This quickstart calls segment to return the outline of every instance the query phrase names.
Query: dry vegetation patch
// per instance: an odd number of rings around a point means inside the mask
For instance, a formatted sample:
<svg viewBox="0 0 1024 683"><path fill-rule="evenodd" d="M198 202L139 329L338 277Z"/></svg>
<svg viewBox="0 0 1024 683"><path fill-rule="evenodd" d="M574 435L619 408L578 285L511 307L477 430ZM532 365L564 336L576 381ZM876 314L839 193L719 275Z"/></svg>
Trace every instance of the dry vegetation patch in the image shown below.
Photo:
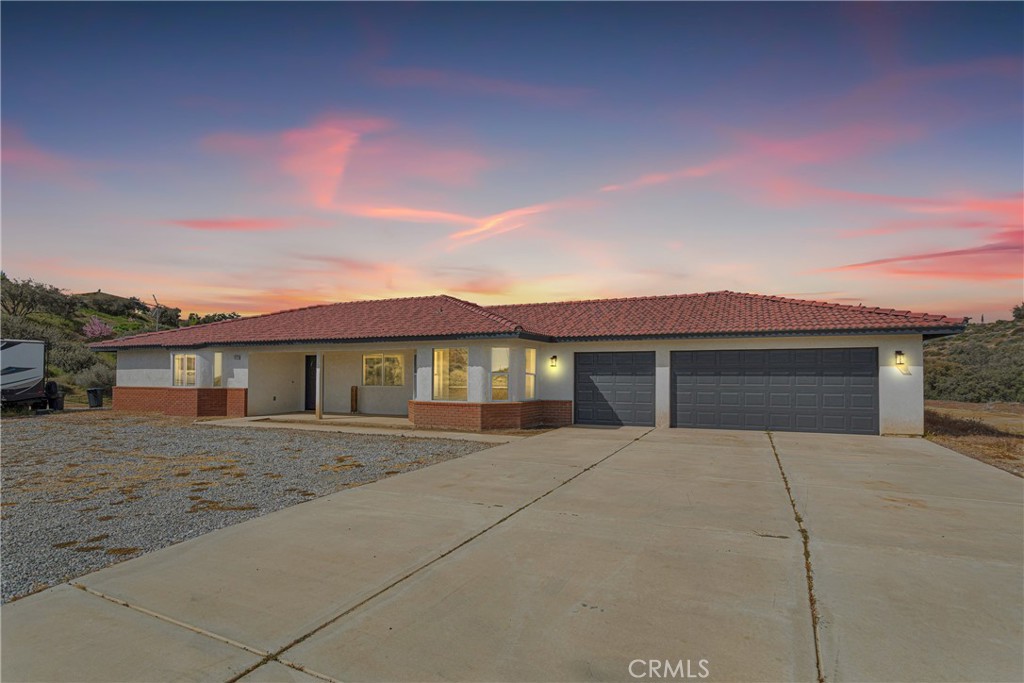
<svg viewBox="0 0 1024 683"><path fill-rule="evenodd" d="M1019 404L993 404L988 408L983 404L959 404L952 406L933 406L931 400L925 411L925 436L930 440L953 450L1024 478L1024 431L1020 430L1021 418L1016 415L1024 416L1024 407Z"/></svg>
<svg viewBox="0 0 1024 683"><path fill-rule="evenodd" d="M2 598L6 601L78 575L231 524L324 495L486 448L490 445L456 440L287 430L251 430L195 425L189 418L129 415L104 410L2 420L2 505L0 515Z"/></svg>

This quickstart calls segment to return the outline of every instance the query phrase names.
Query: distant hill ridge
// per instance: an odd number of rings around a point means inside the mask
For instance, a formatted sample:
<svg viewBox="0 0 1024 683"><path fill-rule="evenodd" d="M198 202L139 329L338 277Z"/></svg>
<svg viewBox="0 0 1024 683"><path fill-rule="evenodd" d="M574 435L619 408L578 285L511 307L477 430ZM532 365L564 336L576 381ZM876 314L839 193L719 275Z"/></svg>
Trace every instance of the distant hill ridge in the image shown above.
<svg viewBox="0 0 1024 683"><path fill-rule="evenodd" d="M973 402L1024 402L1024 318L1015 320L970 324L962 334L926 341L924 347L925 377L925 399Z"/></svg>

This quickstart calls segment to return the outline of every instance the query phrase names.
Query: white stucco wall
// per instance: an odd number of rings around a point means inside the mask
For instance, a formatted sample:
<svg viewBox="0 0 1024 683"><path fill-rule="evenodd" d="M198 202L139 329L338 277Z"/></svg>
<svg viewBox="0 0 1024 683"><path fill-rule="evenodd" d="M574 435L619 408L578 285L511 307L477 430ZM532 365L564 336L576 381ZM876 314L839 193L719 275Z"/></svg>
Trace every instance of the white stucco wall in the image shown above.
<svg viewBox="0 0 1024 683"><path fill-rule="evenodd" d="M250 352L248 356L248 372L252 385L248 392L248 415L264 415L303 411L305 398L305 365L304 354L284 352Z"/></svg>
<svg viewBox="0 0 1024 683"><path fill-rule="evenodd" d="M213 387L214 353L222 352L222 386L233 388L246 388L248 384L248 352L229 348L209 348L207 349L155 349L123 350L117 352L117 386L130 386L163 387L173 385L173 354L178 353L196 354L196 387Z"/></svg>
<svg viewBox="0 0 1024 683"><path fill-rule="evenodd" d="M358 408L360 413L383 415L406 415L408 411L408 401L413 397L414 385L413 359L415 351L411 349L383 349L379 352L403 355L404 385L395 387L375 386L362 386L362 365L364 350L358 350L339 352L329 352L325 354L324 411L330 413L350 413L351 387L358 386Z"/></svg>
<svg viewBox="0 0 1024 683"><path fill-rule="evenodd" d="M123 350L117 352L116 382L118 386L143 387L164 387L171 386L173 378L170 352L165 349Z"/></svg>
<svg viewBox="0 0 1024 683"><path fill-rule="evenodd" d="M186 351L197 355L197 386L212 386L213 352L222 351L224 386L249 388L249 415L304 411L304 355L325 352L325 412L348 413L351 386L359 386L359 408L362 413L405 415L409 399L432 401L432 361L434 348L469 347L469 402L490 401L490 349L495 346L510 347L510 401L524 400L524 348L537 349L537 399L573 400L574 353L600 351L654 351L656 359L656 425L670 425L670 352L676 350L765 349L857 347L878 347L880 428L882 434L920 435L923 431L923 359L921 335L825 336L567 343L551 344L510 339L435 342L402 349L378 343L354 348L350 345L261 347L242 350L230 347ZM172 349L118 351L117 383L122 386L172 386ZM402 387L362 387L362 353L373 351L404 353L406 385ZM903 373L894 366L894 351L904 351L908 363ZM549 359L554 354L558 359L557 368L550 368Z"/></svg>
<svg viewBox="0 0 1024 683"><path fill-rule="evenodd" d="M921 335L852 335L843 336L707 339L543 344L538 344L538 398L550 400L569 400L573 399L574 353L601 351L654 351L656 360L655 380L656 426L670 426L670 351L695 350L878 347L880 428L882 434L919 435L923 432L923 362ZM898 370L893 363L895 350L903 350L907 359L906 375ZM549 368L548 357L558 355L558 368Z"/></svg>

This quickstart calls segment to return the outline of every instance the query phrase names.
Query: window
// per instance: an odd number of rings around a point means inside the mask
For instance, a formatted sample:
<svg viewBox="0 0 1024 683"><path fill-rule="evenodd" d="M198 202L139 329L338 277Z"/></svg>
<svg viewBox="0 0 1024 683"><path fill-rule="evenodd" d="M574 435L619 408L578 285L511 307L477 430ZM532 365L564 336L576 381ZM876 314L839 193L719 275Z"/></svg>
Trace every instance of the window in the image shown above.
<svg viewBox="0 0 1024 683"><path fill-rule="evenodd" d="M220 352L215 352L213 362L213 387L222 387L222 366L223 354Z"/></svg>
<svg viewBox="0 0 1024 683"><path fill-rule="evenodd" d="M509 366L509 360L510 352L509 348L492 348L491 353L491 401L507 401L509 398L508 388Z"/></svg>
<svg viewBox="0 0 1024 683"><path fill-rule="evenodd" d="M468 348L444 348L434 349L433 366L433 399L449 401L468 401Z"/></svg>
<svg viewBox="0 0 1024 683"><path fill-rule="evenodd" d="M195 386L196 382L196 354L173 354L173 361L174 372L173 377L173 386Z"/></svg>
<svg viewBox="0 0 1024 683"><path fill-rule="evenodd" d="M391 354L379 353L377 354L364 354L363 359L363 386L404 386L404 357L399 354Z"/></svg>
<svg viewBox="0 0 1024 683"><path fill-rule="evenodd" d="M531 400L535 398L536 390L536 349L528 348L525 351L525 389L524 396L526 400Z"/></svg>

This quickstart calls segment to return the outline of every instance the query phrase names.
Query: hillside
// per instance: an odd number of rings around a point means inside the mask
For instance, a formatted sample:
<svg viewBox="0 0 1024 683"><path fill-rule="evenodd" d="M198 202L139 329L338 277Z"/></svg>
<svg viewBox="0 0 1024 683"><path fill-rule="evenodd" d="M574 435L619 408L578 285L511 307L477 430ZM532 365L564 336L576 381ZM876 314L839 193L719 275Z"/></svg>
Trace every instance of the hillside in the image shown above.
<svg viewBox="0 0 1024 683"><path fill-rule="evenodd" d="M192 314L183 323L180 309L162 306L157 310L135 297L125 297L99 291L72 295L52 285L33 281L10 279L0 273L0 292L2 300L2 316L0 320L0 333L5 338L46 340L47 344L47 376L60 384L68 402L79 403L85 400L85 389L93 387L110 388L115 382L115 355L111 353L95 353L87 347L91 342L153 330L159 325L161 329L204 323L237 316L233 313L202 316Z"/></svg>
<svg viewBox="0 0 1024 683"><path fill-rule="evenodd" d="M969 325L964 333L925 342L924 349L925 373L925 399L972 402L1024 402L1024 319Z"/></svg>

